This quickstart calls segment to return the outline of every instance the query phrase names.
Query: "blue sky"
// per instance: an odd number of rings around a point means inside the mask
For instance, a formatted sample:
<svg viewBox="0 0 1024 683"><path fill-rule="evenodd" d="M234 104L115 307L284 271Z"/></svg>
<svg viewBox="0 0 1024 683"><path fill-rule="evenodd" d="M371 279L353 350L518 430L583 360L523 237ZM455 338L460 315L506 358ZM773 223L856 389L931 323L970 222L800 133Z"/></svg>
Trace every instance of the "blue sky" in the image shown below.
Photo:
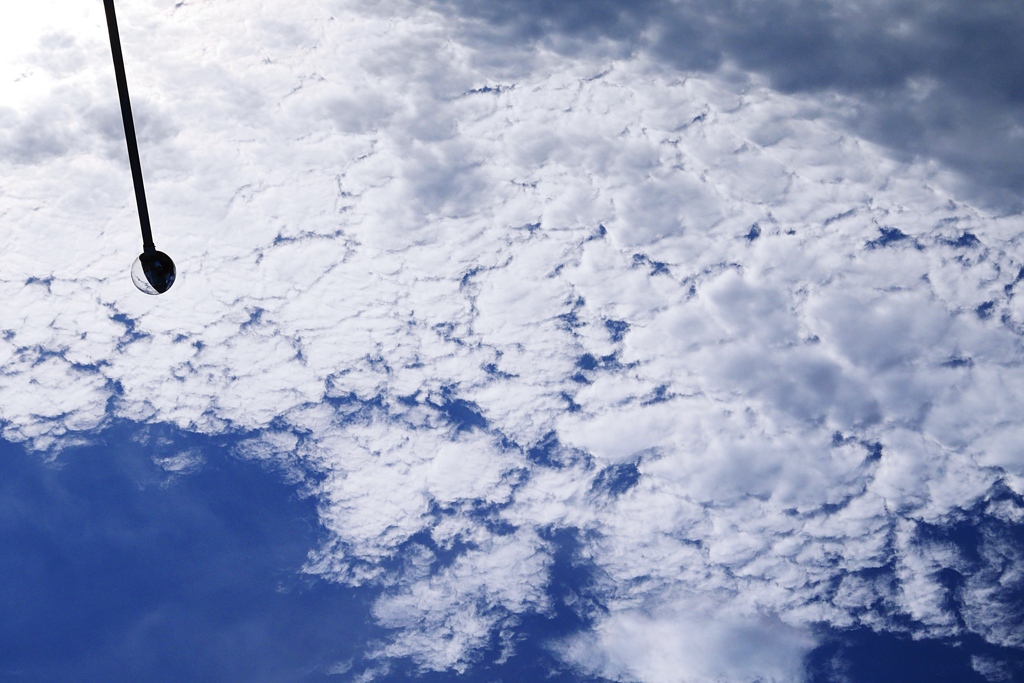
<svg viewBox="0 0 1024 683"><path fill-rule="evenodd" d="M598 2L121 0L118 8L156 243L177 262L180 277L164 296L142 296L127 277L139 237L101 3L42 0L0 23L0 406L2 672L13 680L461 681L540 680L654 683L932 680L1006 682L1024 677L1024 449L1024 257L1020 248L1021 12L1004 3Z"/></svg>
<svg viewBox="0 0 1024 683"><path fill-rule="evenodd" d="M358 652L352 642L372 635L365 624L367 601L339 587L302 576L298 570L319 533L313 503L257 465L230 459L222 442L156 429L161 436L203 451L209 459L201 474L176 480L151 461L148 443L133 442L136 426L119 425L104 432L102 443L68 453L59 465L47 465L7 443L4 452L4 627L3 672L6 680L106 680L125 677L140 680L323 680L322 674L302 676Z"/></svg>

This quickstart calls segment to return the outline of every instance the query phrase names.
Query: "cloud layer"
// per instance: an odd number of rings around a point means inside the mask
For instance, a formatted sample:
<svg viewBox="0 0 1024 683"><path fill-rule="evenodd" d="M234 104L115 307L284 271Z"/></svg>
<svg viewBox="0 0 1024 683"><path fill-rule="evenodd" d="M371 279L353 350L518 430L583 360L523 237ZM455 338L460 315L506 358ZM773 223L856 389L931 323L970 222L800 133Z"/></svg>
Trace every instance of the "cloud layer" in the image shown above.
<svg viewBox="0 0 1024 683"><path fill-rule="evenodd" d="M881 143L902 157L937 161L960 172L960 189L978 200L1005 210L1020 210L1019 194L1024 182L1017 160L1022 152L1024 49L1018 37L1024 28L1024 9L995 0L977 3L908 1L847 3L822 0L627 2L612 0L601 2L527 0L497 3L478 0L437 0L434 5L453 15L467 34L486 46L499 45L514 52L536 43L571 54L623 55L645 53L676 69L712 73L724 70L733 77L763 79L782 92L820 95L822 114L857 134Z"/></svg>
<svg viewBox="0 0 1024 683"><path fill-rule="evenodd" d="M121 14L158 245L179 263L180 280L166 296L145 299L131 289L126 271L139 248L100 15L90 16L88 32L48 35L28 77L4 86L17 94L0 173L0 212L7 234L3 255L0 411L5 436L47 450L103 427L114 416L210 433L254 432L238 455L272 462L314 494L331 540L311 553L307 570L334 581L381 588L374 618L395 632L376 657L410 657L424 668L464 670L496 638L514 648L517 620L553 611L548 583L558 530L579 539L575 561L595 579L572 605L593 628L554 646L569 665L620 680L796 680L818 623L947 636L969 631L1017 648L1020 579L1006 560L1023 551L1000 535L987 536L977 559L934 532L968 520L980 528L1020 525L1024 471L1020 450L1022 324L1017 218L993 216L943 193L950 177L933 165L908 163L826 121L811 75L781 93L743 81L686 72L719 64L666 60L648 25L630 30L655 47L640 52L524 45L520 37L596 37L629 42L630 15L613 4L583 16L572 3L529 14L539 25L487 16L492 26L514 26L507 53L436 11L396 4L125 2ZM164 465L183 476L202 461L191 457ZM966 582L954 592L944 579L952 569ZM39 111L54 117L47 126L31 126Z"/></svg>

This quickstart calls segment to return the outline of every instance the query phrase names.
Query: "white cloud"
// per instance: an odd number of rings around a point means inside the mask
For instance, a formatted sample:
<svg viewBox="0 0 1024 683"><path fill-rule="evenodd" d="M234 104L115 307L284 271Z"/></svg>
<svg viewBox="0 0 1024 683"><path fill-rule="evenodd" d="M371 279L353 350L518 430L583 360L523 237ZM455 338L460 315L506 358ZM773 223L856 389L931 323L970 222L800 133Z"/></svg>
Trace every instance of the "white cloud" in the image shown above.
<svg viewBox="0 0 1024 683"><path fill-rule="evenodd" d="M382 625L400 630L398 635L378 652L379 657L413 657L424 669L465 671L477 651L486 646L492 633L513 616L527 611L543 613L547 608L547 570L550 560L546 544L531 531L520 532L511 535L491 536L444 568L430 572L428 556L419 577L387 593L376 602L373 613Z"/></svg>
<svg viewBox="0 0 1024 683"><path fill-rule="evenodd" d="M238 454L281 464L296 481L307 471L330 540L311 553L308 570L333 580L382 588L375 618L396 630L379 657L409 656L426 668L466 667L496 630L512 628L517 614L546 612L551 529L578 528L584 540L578 561L595 567L595 596L609 613L560 650L569 662L613 678L663 681L682 671L693 680L795 680L812 622L892 628L896 612L919 620L926 636L957 632L939 576L944 567L971 571L953 551L920 541L919 523L946 524L1002 484L1020 489L1021 386L1015 219L988 216L937 192L928 166L899 164L815 118L813 101L667 71L641 54L617 60L512 51L505 60L464 45L442 16L410 6L295 2L170 4L126 1L119 5L158 245L177 260L181 280L162 298L139 297L126 278L138 244L101 23L85 21L71 69L58 48L40 47L57 65L2 87L18 95L5 146L27 151L0 159L0 215L3 221L0 421L4 436L44 448L102 427L111 416L211 432L258 430ZM995 642L1013 642L1010 599L995 586L1013 578L992 568L975 571L961 599L967 627ZM18 126L56 101L65 109L38 140ZM637 481L609 488L607 466L635 465ZM989 542L986 567L1017 551ZM882 227L907 237L879 245ZM968 230L979 243L952 246Z"/></svg>
<svg viewBox="0 0 1024 683"><path fill-rule="evenodd" d="M1024 638L1017 624L1000 619L998 615L1007 610L1013 610L1019 601L1019 596L1024 584L1024 570L1022 566L1024 551L1019 544L996 533L994 528L990 527L985 531L981 546L982 567L968 578L964 589L963 604L964 618L970 628L979 633L989 641L1007 647L1021 648L1024 644Z"/></svg>
<svg viewBox="0 0 1024 683"><path fill-rule="evenodd" d="M980 656L972 656L971 660L972 668L991 683L1001 683L1013 680L1013 675L1006 664L997 660L991 658Z"/></svg>
<svg viewBox="0 0 1024 683"><path fill-rule="evenodd" d="M598 625L593 633L574 638L560 645L561 655L590 674L625 681L641 680L656 683L688 683L692 681L720 681L727 683L754 680L782 683L803 680L802 660L813 644L813 639L783 624L765 619L738 619L725 615L693 613L671 608L661 610L662 614L653 617L641 612L626 611L613 615Z"/></svg>
<svg viewBox="0 0 1024 683"><path fill-rule="evenodd" d="M197 471L205 464L205 458L199 449L190 449L170 456L164 456L162 457L154 456L152 461L171 475L183 475L190 474Z"/></svg>

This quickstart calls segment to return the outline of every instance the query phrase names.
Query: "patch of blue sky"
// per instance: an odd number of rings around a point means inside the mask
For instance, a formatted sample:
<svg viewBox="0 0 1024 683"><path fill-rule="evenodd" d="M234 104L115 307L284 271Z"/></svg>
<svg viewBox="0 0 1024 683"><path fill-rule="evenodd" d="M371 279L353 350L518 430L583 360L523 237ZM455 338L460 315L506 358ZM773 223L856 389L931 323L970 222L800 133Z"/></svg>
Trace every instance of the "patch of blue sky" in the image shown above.
<svg viewBox="0 0 1024 683"><path fill-rule="evenodd" d="M810 653L807 659L808 681L814 683L1009 683L1024 679L1024 653L1018 650L994 646L973 635L952 639L934 639L916 640L908 635L875 632L867 627L845 631L829 630L822 645Z"/></svg>
<svg viewBox="0 0 1024 683"><path fill-rule="evenodd" d="M53 465L17 445L0 441L0 621L0 679L14 681L144 680L149 681L324 681L332 664L358 656L365 641L381 634L368 617L368 595L300 573L306 554L321 535L313 499L298 496L295 488L260 465L230 456L230 438L210 439L174 430L121 423L105 431L93 445L67 449Z"/></svg>

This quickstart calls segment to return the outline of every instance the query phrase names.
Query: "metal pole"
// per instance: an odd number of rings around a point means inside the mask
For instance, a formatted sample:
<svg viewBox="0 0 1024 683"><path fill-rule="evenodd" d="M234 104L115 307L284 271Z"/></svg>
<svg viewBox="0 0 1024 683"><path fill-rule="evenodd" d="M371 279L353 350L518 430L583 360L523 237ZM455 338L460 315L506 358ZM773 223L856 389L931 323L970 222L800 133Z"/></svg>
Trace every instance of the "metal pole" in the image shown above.
<svg viewBox="0 0 1024 683"><path fill-rule="evenodd" d="M143 180L143 176L131 107L113 0L104 0L109 35L127 147L132 174L145 254L155 252Z"/></svg>

